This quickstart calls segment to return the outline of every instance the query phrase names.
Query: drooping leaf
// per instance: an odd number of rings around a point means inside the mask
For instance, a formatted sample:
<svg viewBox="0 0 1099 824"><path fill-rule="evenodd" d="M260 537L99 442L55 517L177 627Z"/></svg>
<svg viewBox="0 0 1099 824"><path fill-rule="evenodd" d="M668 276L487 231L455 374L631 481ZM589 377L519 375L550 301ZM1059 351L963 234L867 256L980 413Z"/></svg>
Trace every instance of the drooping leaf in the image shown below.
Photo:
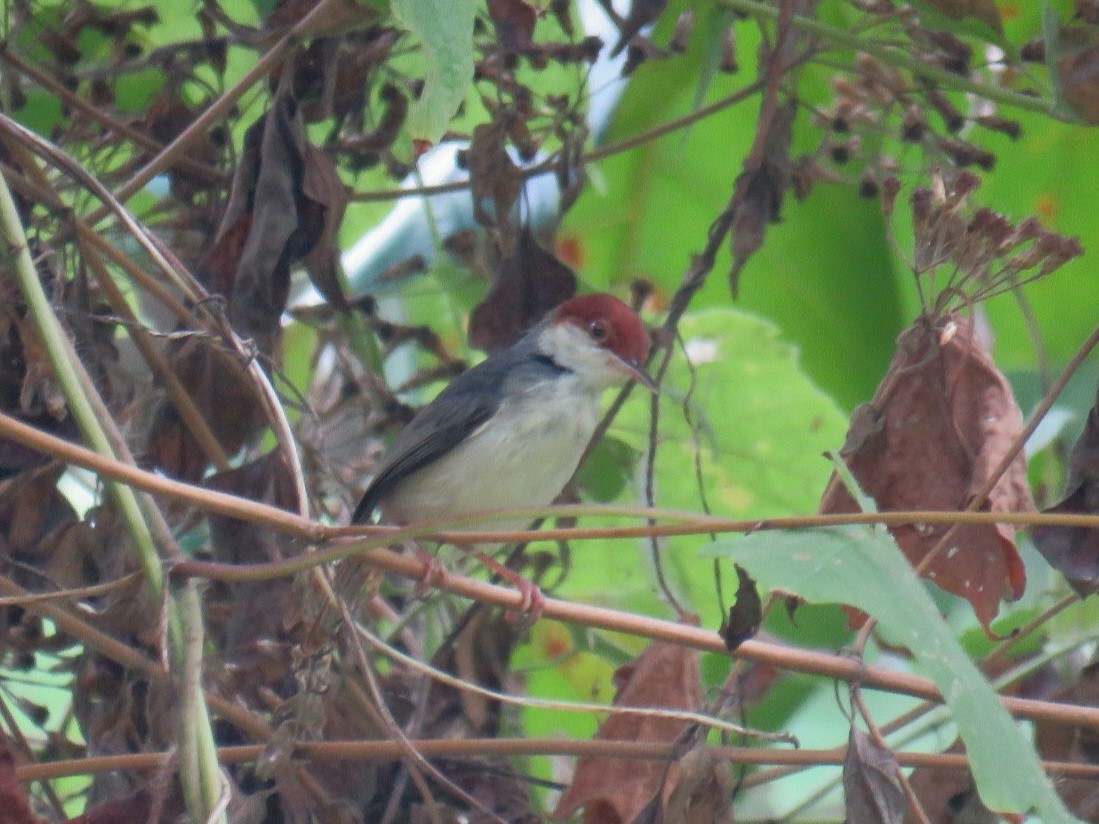
<svg viewBox="0 0 1099 824"><path fill-rule="evenodd" d="M841 454L863 489L875 499L880 510L962 510L987 480L1022 429L1022 417L1007 379L1000 373L966 317L954 316L936 323L921 319L901 336L892 365L872 403L857 409ZM1016 600L1025 588L1025 570L1014 543L1013 527L968 525L958 528L949 549L939 554L924 574L944 589L968 599L984 625L994 620L1001 599ZM1018 456L992 490L985 510L1016 512L1033 510L1024 456ZM892 532L914 567L938 544L947 527L896 526ZM859 511L847 489L833 477L820 506L824 513Z"/></svg>
<svg viewBox="0 0 1099 824"><path fill-rule="evenodd" d="M427 67L423 94L413 107L409 117L409 127L414 140L434 144L443 136L451 119L464 99L474 75L473 46L473 30L476 8L476 0L392 0L392 12L422 43Z"/></svg>
<svg viewBox="0 0 1099 824"><path fill-rule="evenodd" d="M738 587L736 593L736 600L721 628L721 634L727 649L732 652L745 641L755 635L759 629L762 618L762 606L756 583L741 566L734 565L738 580Z"/></svg>
<svg viewBox="0 0 1099 824"><path fill-rule="evenodd" d="M575 294L577 281L574 272L551 252L542 247L527 226L521 231L514 254L508 256L499 251L493 256L495 277L490 293L471 315L469 336L471 345L492 353L511 345L552 309Z"/></svg>
<svg viewBox="0 0 1099 824"><path fill-rule="evenodd" d="M897 780L898 766L892 751L882 748L871 736L852 725L843 770L843 782L846 807L845 824L902 824L907 803L904 793Z"/></svg>
<svg viewBox="0 0 1099 824"><path fill-rule="evenodd" d="M1094 730L1088 727L1057 723L1047 719L1036 723L1036 738L1039 751L1045 759L1095 765L1099 761L1099 737ZM1058 784L1058 790L1068 806L1079 817L1087 821L1095 821L1099 816L1099 789L1095 782L1080 778L1062 777ZM1055 696L1041 696L1069 704L1093 707L1099 706L1099 663L1093 660L1081 670L1076 681L1058 692Z"/></svg>
<svg viewBox="0 0 1099 824"><path fill-rule="evenodd" d="M596 822L632 822L644 811L664 785L665 764L657 761L642 762L601 757L579 758L572 783L558 803L553 817L569 817L582 807L586 810L585 820ZM698 652L673 644L658 641L651 643L636 661L619 670L619 676L623 681L615 700L615 706L646 707L695 710L702 705L702 691ZM688 726L686 721L625 713L612 713L600 726L595 736L597 740L628 740L673 745Z"/></svg>
<svg viewBox="0 0 1099 824"><path fill-rule="evenodd" d="M503 255L510 258L517 252L517 233L512 211L522 190L523 178L521 171L512 160L505 147L507 136L507 120L510 115L503 114L491 123L480 124L474 130L469 150L464 155L470 175L474 214L479 223L493 230Z"/></svg>
<svg viewBox="0 0 1099 824"><path fill-rule="evenodd" d="M713 512L736 518L768 517L809 511L828 479L829 467L824 459L805 461L805 455L820 455L841 441L844 423L840 409L804 375L796 348L783 340L775 325L748 313L724 307L686 314L679 326L686 352L675 355L663 383L655 474L656 503L662 507L700 511L704 495ZM664 610L666 606L651 599L650 575L644 555L621 552L621 541L588 541L583 551L591 563L575 564L565 585L570 597L627 605L636 610ZM708 626L717 627L725 616L720 614L711 565L698 563L692 553L706 541L700 537L671 538L662 554L668 575ZM638 456L648 449L650 398L634 392L610 431ZM629 586L608 594L605 582L609 576L629 582ZM837 632L838 623L806 624L807 631ZM619 500L637 501L633 483L625 489ZM701 463L701 492L696 481L696 455ZM636 468L627 477L636 478Z"/></svg>
<svg viewBox="0 0 1099 824"><path fill-rule="evenodd" d="M1050 564L1065 575L1071 585L1083 596L1094 592L1099 583L1099 530L1080 527L1054 526L1036 526L1031 531L1035 545ZM1044 511L1052 513L1099 514L1099 396L1091 409L1084 429L1072 450L1065 493L1061 501Z"/></svg>
<svg viewBox="0 0 1099 824"><path fill-rule="evenodd" d="M716 541L707 553L733 558L768 588L795 593L809 601L850 604L875 618L887 637L911 649L917 666L937 684L967 747L977 787L987 807L1000 812L1025 813L1034 809L1045 824L1062 824L1075 821L1061 802L1041 767L1033 745L956 640L924 586L885 528L859 526L791 532L762 533Z"/></svg>
<svg viewBox="0 0 1099 824"><path fill-rule="evenodd" d="M6 734L0 734L0 802L4 824L39 824L42 820L33 811L25 788L19 781L16 774L16 762Z"/></svg>
<svg viewBox="0 0 1099 824"><path fill-rule="evenodd" d="M233 454L258 434L267 418L243 365L221 347L205 338L188 338L170 350L169 364L225 453ZM162 470L176 477L196 481L201 478L210 460L172 402L164 400L156 409L151 430L143 457Z"/></svg>
<svg viewBox="0 0 1099 824"><path fill-rule="evenodd" d="M335 169L334 160L308 142L299 106L286 94L248 131L244 150L233 181L232 194L207 263L210 288L228 297L231 320L242 335L256 338L266 353L274 349L289 291L290 268L302 261L320 292L336 306L345 306L337 270L336 234L349 196Z"/></svg>
<svg viewBox="0 0 1099 824"><path fill-rule="evenodd" d="M909 777L909 783L929 819L944 824L1002 824L1004 818L989 810L981 800L974 784L972 775L966 770L944 769L922 766L913 771ZM964 748L959 740L947 749L947 753L964 753ZM906 824L916 824L915 818L911 813L906 819ZM1047 752L1044 757L1051 757Z"/></svg>
<svg viewBox="0 0 1099 824"><path fill-rule="evenodd" d="M737 179L736 188L739 200L733 219L731 234L733 265L730 275L730 287L734 296L738 294L740 274L751 256L763 245L768 225L780 221L783 202L790 177L790 149L797 107L790 103L776 108L770 123L763 147L762 157L757 167L744 170Z"/></svg>
<svg viewBox="0 0 1099 824"><path fill-rule="evenodd" d="M521 52L532 46L532 40L537 20L537 9L525 0L487 0L488 11L496 28L499 43L503 48Z"/></svg>

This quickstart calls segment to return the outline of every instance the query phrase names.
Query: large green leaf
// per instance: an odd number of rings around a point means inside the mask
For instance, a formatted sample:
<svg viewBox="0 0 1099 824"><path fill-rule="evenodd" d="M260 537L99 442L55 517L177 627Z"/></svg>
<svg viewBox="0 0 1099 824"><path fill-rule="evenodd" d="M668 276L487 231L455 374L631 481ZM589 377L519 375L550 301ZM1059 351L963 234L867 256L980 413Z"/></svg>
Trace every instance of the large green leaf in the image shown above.
<svg viewBox="0 0 1099 824"><path fill-rule="evenodd" d="M810 601L851 604L873 616L889 638L911 649L918 665L939 687L965 742L976 784L984 803L995 811L1021 813L1036 812L1045 824L1077 821L1065 808L1043 772L1031 741L1017 725L954 637L926 589L885 529L876 527L846 527L797 532L772 532L716 541L707 553L734 559L768 588L793 592Z"/></svg>
<svg viewBox="0 0 1099 824"><path fill-rule="evenodd" d="M834 402L808 379L799 365L796 348L781 340L776 326L740 310L717 308L687 314L679 326L696 373L696 385L690 399L691 414L698 427L698 451L707 501L716 514L740 519L814 512L831 470L828 462L815 456L842 443L847 421ZM682 408L691 384L690 363L678 352L666 377L662 399L656 469L656 504L665 507L701 511L701 496L695 480L696 440ZM631 608L654 609L645 541L632 552L620 540L579 544L566 588L575 597L607 599ZM675 584L711 627L719 622L712 566L698 561L697 551L706 538L686 537L669 540L663 556ZM612 428L616 437L640 454L647 450L650 407L649 398L636 391ZM628 485L625 495L636 501L637 483ZM607 588L608 579L617 582L614 591ZM622 602L624 593L637 600Z"/></svg>
<svg viewBox="0 0 1099 824"><path fill-rule="evenodd" d="M393 0L392 12L422 42L426 63L425 89L409 115L409 128L414 139L435 143L441 138L466 95L474 75L473 44L473 30L476 7L476 0Z"/></svg>
<svg viewBox="0 0 1099 824"><path fill-rule="evenodd" d="M805 370L846 408L869 399L886 368L896 335L905 324L882 217L876 202L860 199L853 187L820 184L804 203L788 198L781 223L770 227L763 249L746 265L741 281L740 306L771 318L803 350ZM598 163L598 185L587 188L565 221L563 234L583 249L584 275L595 287L619 286L641 276L667 294L676 289L693 256L705 245L708 227L726 206L757 128L758 98L752 98L697 124ZM630 137L697 109L698 75L705 55L701 53L639 69L616 113L610 139ZM698 308L730 304L728 250L723 250L715 270L694 304ZM703 103L724 97L744 85L752 75L747 65L740 75L716 77ZM811 150L819 135L807 130L808 117L800 114L795 136L795 152ZM750 24L737 24L744 63L750 63L758 39ZM807 99L824 105L824 96L813 93L821 84L818 76L806 75Z"/></svg>

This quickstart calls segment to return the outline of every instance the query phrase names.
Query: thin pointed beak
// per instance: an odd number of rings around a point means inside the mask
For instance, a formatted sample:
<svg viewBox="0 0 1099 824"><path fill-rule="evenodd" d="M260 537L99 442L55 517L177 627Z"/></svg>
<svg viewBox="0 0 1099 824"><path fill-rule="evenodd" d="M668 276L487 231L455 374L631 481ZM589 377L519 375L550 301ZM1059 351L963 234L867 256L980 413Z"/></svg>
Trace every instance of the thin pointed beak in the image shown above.
<svg viewBox="0 0 1099 824"><path fill-rule="evenodd" d="M615 360L617 366L633 380L655 394L659 393L659 388L654 380L645 370L642 364L635 361L616 357Z"/></svg>

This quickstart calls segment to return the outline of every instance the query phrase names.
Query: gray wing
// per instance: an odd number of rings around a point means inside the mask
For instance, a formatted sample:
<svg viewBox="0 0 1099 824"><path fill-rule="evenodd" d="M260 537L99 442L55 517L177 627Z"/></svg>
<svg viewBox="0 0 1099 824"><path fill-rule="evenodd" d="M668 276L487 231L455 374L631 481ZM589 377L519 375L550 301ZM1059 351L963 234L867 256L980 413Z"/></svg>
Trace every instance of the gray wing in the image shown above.
<svg viewBox="0 0 1099 824"><path fill-rule="evenodd" d="M474 431L495 414L499 406L504 374L495 370L481 370L477 367L460 376L414 418L401 433L384 456L379 469L356 509L352 519L353 524L368 522L380 503L407 477L437 460L463 441Z"/></svg>

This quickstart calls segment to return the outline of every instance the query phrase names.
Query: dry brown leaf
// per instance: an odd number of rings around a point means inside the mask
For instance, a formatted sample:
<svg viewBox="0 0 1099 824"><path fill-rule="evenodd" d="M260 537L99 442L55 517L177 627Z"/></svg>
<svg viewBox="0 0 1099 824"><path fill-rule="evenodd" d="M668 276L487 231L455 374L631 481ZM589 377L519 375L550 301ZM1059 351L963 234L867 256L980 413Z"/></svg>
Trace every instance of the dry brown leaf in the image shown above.
<svg viewBox="0 0 1099 824"><path fill-rule="evenodd" d="M907 807L907 801L897 779L899 768L892 752L882 747L869 735L852 725L843 770L843 781L846 810L845 822L849 824L901 824Z"/></svg>
<svg viewBox="0 0 1099 824"><path fill-rule="evenodd" d="M1082 597L1094 592L1099 584L1099 530L1080 527L1054 526L1041 526L1032 528L1031 533L1036 547L1053 567L1063 573L1069 582ZM1095 406L1091 409L1084 429L1072 450L1066 486L1066 493L1062 500L1045 511L1049 513L1099 514L1099 391Z"/></svg>
<svg viewBox="0 0 1099 824"><path fill-rule="evenodd" d="M762 604L756 583L740 565L733 564L739 580L735 603L730 609L727 619L723 621L720 633L728 651L733 651L746 640L754 636L759 629L762 619Z"/></svg>
<svg viewBox="0 0 1099 824"><path fill-rule="evenodd" d="M1090 0L1082 0L1077 6L1079 22L1061 25L1056 40L1056 51L1053 56L1057 69L1057 79L1062 97L1087 124L1099 124L1099 14Z"/></svg>
<svg viewBox="0 0 1099 824"><path fill-rule="evenodd" d="M740 274L750 257L763 245L768 224L779 222L784 197L790 182L790 152L793 124L798 109L792 103L779 106L773 115L762 150L762 157L756 168L742 172L736 183L737 198L730 235L733 264L729 277L731 291L735 296L738 292Z"/></svg>
<svg viewBox="0 0 1099 824"><path fill-rule="evenodd" d="M177 377L226 454L233 455L259 433L267 419L245 368L236 357L209 340L196 337L188 339L171 351L169 362ZM147 444L145 459L170 475L194 482L202 478L209 459L192 435L172 403L166 399L157 409Z"/></svg>
<svg viewBox="0 0 1099 824"><path fill-rule="evenodd" d="M1095 765L1099 762L1099 737L1093 729L1043 720L1036 724L1036 746L1043 759ZM1056 783L1056 789L1071 811L1080 819L1086 821L1099 821L1099 785L1089 779L1061 777ZM1094 662L1084 667L1075 683L1052 696L1044 694L1036 697L1072 705L1099 707L1099 663Z"/></svg>
<svg viewBox="0 0 1099 824"><path fill-rule="evenodd" d="M222 649L235 668L234 680L236 689L283 688L292 668L291 646L299 640L292 635L301 620L300 602L290 579L269 582L233 584L229 589L229 613L225 621ZM292 512L297 509L296 493L292 475L280 451L277 449L248 464L212 475L204 484L213 489L245 497ZM290 540L271 528L212 513L208 515L211 548L217 561L232 564L248 564L275 561L292 554ZM281 605L279 609L272 609L273 602Z"/></svg>
<svg viewBox="0 0 1099 824"><path fill-rule="evenodd" d="M520 231L517 248L512 256L497 254L494 260L495 279L490 293L474 310L470 317L470 344L491 354L513 344L549 311L575 294L577 282L574 272L552 253L541 246L527 226Z"/></svg>
<svg viewBox="0 0 1099 824"><path fill-rule="evenodd" d="M288 297L290 268L303 260L316 288L333 304L345 307L337 269L336 235L349 194L336 172L333 159L309 143L297 103L287 95L280 96L269 112L248 130L242 155L234 178L231 197L207 263L211 287L229 297L230 316L241 334L256 338L264 352L272 352Z"/></svg>
<svg viewBox="0 0 1099 824"><path fill-rule="evenodd" d="M922 318L900 336L896 354L872 404L856 410L842 455L862 488L876 500L880 510L924 510L963 511L1022 431L1023 420L1010 386L976 336L970 319L952 314L939 322ZM1026 581L1025 568L1014 543L1015 528L1004 525L966 525L957 530L948 550L938 555L924 575L947 591L969 599L979 620L987 627L997 613L1001 599L1014 600L1022 595ZM983 509L1000 512L1029 512L1035 509L1026 475L1025 456L1019 455L993 489ZM946 531L944 526L915 525L892 528L892 533L912 565L917 567ZM834 475L820 505L823 513L858 512L856 501Z"/></svg>
<svg viewBox="0 0 1099 824"><path fill-rule="evenodd" d="M572 783L560 800L552 817L567 818L583 807L585 824L616 824L634 821L664 786L666 798L675 793L676 785L670 780L665 782L666 763L654 761L624 760L600 757L579 758ZM615 706L650 707L697 711L703 703L698 652L678 645L658 641L651 643L637 660L618 671L625 679L615 699ZM666 718L613 713L599 726L595 740L619 740L671 744L677 741L687 728L688 722Z"/></svg>
<svg viewBox="0 0 1099 824"><path fill-rule="evenodd" d="M965 770L919 767L910 774L909 781L915 795L919 800L931 824L1003 824L1003 819L985 807L978 794L971 773ZM905 824L920 824L920 819L910 808L904 819ZM948 749L947 753L964 753L964 747L959 739Z"/></svg>
<svg viewBox="0 0 1099 824"><path fill-rule="evenodd" d="M537 20L537 9L523 0L487 0L488 10L496 29L499 43L505 49L518 52L522 52L533 45L533 36Z"/></svg>
<svg viewBox="0 0 1099 824"><path fill-rule="evenodd" d="M523 187L523 174L506 150L508 113L501 113L493 122L480 124L474 129L470 146L464 157L469 171L475 219L482 225L496 230L499 246L505 258L515 254L518 245L512 211Z"/></svg>

